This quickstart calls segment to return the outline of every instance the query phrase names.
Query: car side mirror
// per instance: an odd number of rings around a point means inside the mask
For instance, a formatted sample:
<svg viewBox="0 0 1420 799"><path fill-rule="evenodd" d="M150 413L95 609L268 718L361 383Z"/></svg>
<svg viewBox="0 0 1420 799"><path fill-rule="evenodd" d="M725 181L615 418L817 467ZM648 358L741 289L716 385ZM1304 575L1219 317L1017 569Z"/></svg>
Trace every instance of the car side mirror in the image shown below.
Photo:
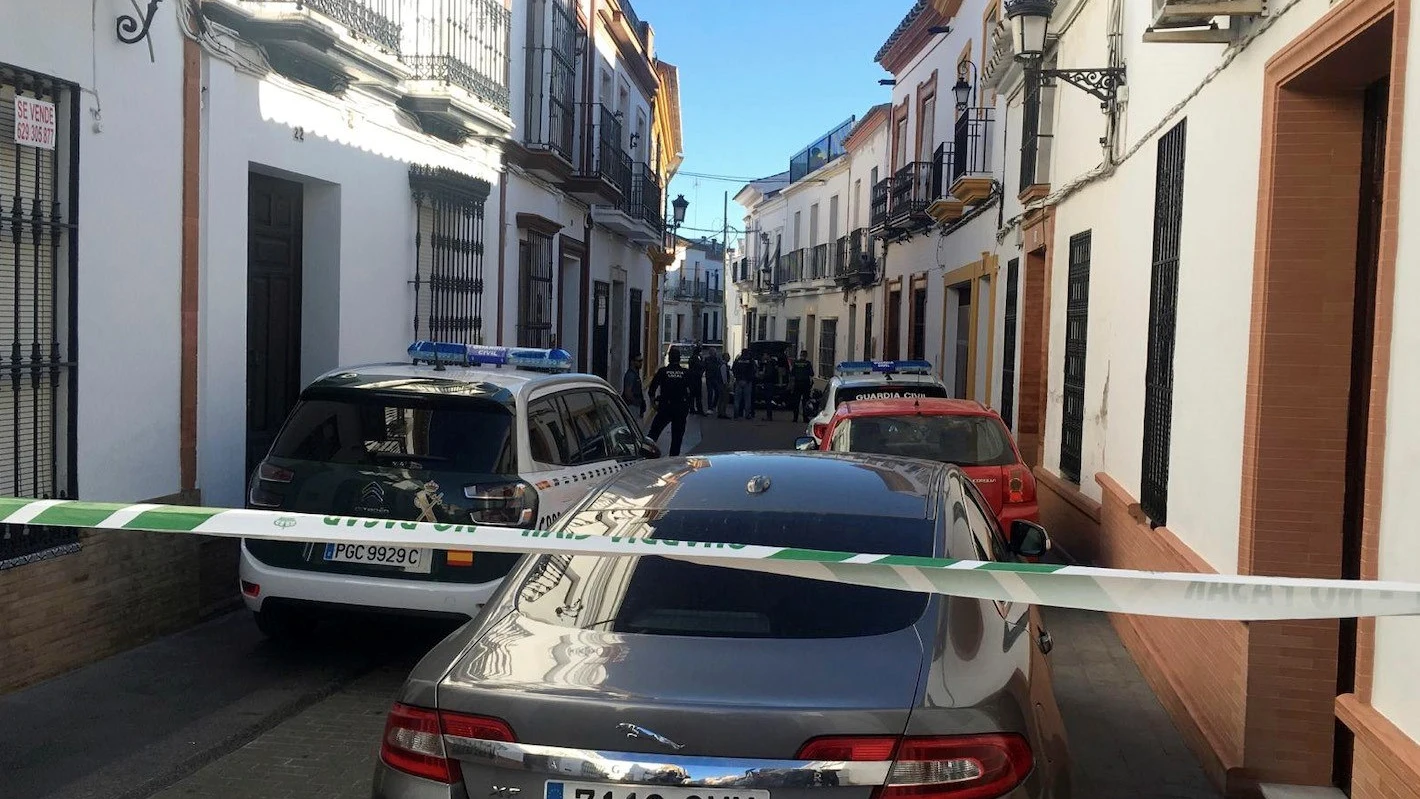
<svg viewBox="0 0 1420 799"><path fill-rule="evenodd" d="M648 459L658 459L662 457L662 453L656 441L647 436L643 438L641 445L641 451L643 456Z"/></svg>
<svg viewBox="0 0 1420 799"><path fill-rule="evenodd" d="M1051 549L1052 543L1049 535L1045 529L1039 525L1025 520L1014 520L1011 527L1009 548L1012 552L1023 557L1041 557Z"/></svg>
<svg viewBox="0 0 1420 799"><path fill-rule="evenodd" d="M797 438L794 445L796 450L805 451L813 451L818 449L818 444L813 437L803 436Z"/></svg>

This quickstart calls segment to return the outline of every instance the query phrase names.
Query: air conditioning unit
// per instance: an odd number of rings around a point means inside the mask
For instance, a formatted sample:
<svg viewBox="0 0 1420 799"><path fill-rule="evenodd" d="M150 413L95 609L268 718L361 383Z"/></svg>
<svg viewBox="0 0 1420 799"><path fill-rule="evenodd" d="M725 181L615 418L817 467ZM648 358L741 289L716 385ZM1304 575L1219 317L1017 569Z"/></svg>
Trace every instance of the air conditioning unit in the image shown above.
<svg viewBox="0 0 1420 799"><path fill-rule="evenodd" d="M1143 37L1145 42L1172 43L1226 43L1234 38L1234 26L1219 27L1218 18L1239 19L1261 16L1267 12L1267 0L1152 0L1153 20Z"/></svg>

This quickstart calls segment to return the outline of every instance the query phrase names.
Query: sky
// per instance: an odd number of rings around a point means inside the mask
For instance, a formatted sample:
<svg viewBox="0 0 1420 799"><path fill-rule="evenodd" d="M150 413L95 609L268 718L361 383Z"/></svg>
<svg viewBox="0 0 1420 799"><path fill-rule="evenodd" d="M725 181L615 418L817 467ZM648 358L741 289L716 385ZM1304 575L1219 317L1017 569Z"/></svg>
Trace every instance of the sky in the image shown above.
<svg viewBox="0 0 1420 799"><path fill-rule="evenodd" d="M891 100L891 87L878 85L878 80L891 77L872 58L913 4L912 0L630 0L638 16L653 27L656 56L678 67L685 159L668 192L671 199L682 193L690 203L680 234L688 238L718 237L724 217L724 193L730 192L729 224L733 229L742 225L744 212L732 199L746 181L697 177L688 173L742 178L768 176L788 169L790 157L852 116L861 117L872 105Z"/></svg>

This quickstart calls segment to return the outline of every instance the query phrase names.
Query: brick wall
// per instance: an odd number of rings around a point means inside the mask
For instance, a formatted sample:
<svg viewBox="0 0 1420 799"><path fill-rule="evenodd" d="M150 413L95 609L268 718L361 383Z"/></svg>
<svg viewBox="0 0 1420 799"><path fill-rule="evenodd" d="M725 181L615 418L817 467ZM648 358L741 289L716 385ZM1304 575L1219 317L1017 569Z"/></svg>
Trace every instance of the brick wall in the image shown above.
<svg viewBox="0 0 1420 799"><path fill-rule="evenodd" d="M238 606L237 584L238 541L182 535L117 531L83 531L80 551L0 571L0 667L0 694L58 675ZM155 500L172 503L181 498Z"/></svg>
<svg viewBox="0 0 1420 799"><path fill-rule="evenodd" d="M1374 708L1352 693L1336 698L1335 714L1356 734L1351 799L1420 799L1420 746Z"/></svg>
<svg viewBox="0 0 1420 799"><path fill-rule="evenodd" d="M1229 772L1242 764L1247 682L1246 653L1247 625L1237 622L1110 615L1119 636L1215 784L1226 786L1231 780ZM1136 500L1108 475L1095 476L1102 489L1098 565L1116 568L1178 572L1213 572L1209 565L1179 541L1167 528L1150 529L1143 519Z"/></svg>

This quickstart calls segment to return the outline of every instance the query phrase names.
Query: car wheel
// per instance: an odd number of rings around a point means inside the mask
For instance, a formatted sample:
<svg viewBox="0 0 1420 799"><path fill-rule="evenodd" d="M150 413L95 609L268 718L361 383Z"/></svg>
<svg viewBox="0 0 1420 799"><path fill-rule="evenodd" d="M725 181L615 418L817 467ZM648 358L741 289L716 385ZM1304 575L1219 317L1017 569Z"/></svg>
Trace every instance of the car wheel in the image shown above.
<svg viewBox="0 0 1420 799"><path fill-rule="evenodd" d="M278 608L274 607L261 611L253 611L253 617L256 625L263 635L274 641L284 642L302 639L311 633L315 626L315 620L303 613L289 608Z"/></svg>

